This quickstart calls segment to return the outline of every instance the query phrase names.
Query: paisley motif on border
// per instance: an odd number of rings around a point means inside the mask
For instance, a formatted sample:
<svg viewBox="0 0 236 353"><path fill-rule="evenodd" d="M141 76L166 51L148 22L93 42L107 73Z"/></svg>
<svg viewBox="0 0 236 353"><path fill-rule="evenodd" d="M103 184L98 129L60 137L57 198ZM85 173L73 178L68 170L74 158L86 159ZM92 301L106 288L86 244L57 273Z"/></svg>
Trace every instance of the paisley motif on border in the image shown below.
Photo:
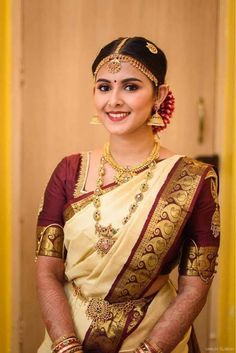
<svg viewBox="0 0 236 353"><path fill-rule="evenodd" d="M135 252L122 274L118 278L113 286L113 290L109 293L109 298L115 301L120 301L127 300L131 298L139 298L151 282L155 279L159 272L162 262L168 251L179 234L180 230L185 222L196 192L201 181L205 176L208 166L206 164L184 157L179 162L174 172L166 184L160 199L156 201L156 206L150 217L147 228L143 231L137 243Z"/></svg>

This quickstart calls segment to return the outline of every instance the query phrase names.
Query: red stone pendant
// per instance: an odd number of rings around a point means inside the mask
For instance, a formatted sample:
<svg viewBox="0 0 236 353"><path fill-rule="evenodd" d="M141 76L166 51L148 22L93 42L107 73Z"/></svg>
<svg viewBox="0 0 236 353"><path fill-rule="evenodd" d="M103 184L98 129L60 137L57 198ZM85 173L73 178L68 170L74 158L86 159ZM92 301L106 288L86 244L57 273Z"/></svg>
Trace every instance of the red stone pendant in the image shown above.
<svg viewBox="0 0 236 353"><path fill-rule="evenodd" d="M103 256L103 255L107 254L115 242L115 240L110 239L112 238L107 238L103 237L99 239L95 247L98 253Z"/></svg>

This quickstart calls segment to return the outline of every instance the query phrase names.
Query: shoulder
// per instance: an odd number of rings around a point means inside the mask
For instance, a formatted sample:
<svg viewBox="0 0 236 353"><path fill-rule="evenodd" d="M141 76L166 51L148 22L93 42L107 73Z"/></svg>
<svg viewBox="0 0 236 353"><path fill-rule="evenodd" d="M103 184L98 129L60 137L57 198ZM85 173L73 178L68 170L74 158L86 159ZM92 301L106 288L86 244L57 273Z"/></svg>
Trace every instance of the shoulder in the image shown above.
<svg viewBox="0 0 236 353"><path fill-rule="evenodd" d="M180 170L183 169L187 172L187 174L205 175L206 173L206 177L213 177L213 176L217 177L218 173L216 168L212 165L193 158L186 155L179 155L176 153L162 146L161 145L160 154L160 159L168 159L175 156L180 156L178 166L179 164Z"/></svg>
<svg viewBox="0 0 236 353"><path fill-rule="evenodd" d="M79 165L80 164L83 157L86 153L85 152L81 152L79 153L68 155L62 158L59 163L58 163L56 168L63 169L64 171L73 170L77 170Z"/></svg>
<svg viewBox="0 0 236 353"><path fill-rule="evenodd" d="M73 193L74 188L77 180L80 173L81 165L84 153L79 153L68 155L62 158L59 163L55 167L47 185L46 190L51 193L64 194L67 199L70 198Z"/></svg>
<svg viewBox="0 0 236 353"><path fill-rule="evenodd" d="M76 153L78 154L74 154L68 155L62 158L57 164L51 176L51 179L56 179L62 181L60 182L64 182L69 178L70 180L71 176L73 178L78 172L83 154L84 153Z"/></svg>
<svg viewBox="0 0 236 353"><path fill-rule="evenodd" d="M187 156L183 156L182 159L184 164L191 174L196 174L201 175L205 177L205 179L212 177L217 178L218 173L216 167L212 165L198 160Z"/></svg>
<svg viewBox="0 0 236 353"><path fill-rule="evenodd" d="M219 184L219 182L218 171L216 167L210 164L202 162L198 160L188 157L183 157L184 160L187 166L188 174L188 175L192 176L198 180L200 186L199 191L201 196L200 199L206 199L208 203L210 199L214 199L214 202L218 202Z"/></svg>
<svg viewBox="0 0 236 353"><path fill-rule="evenodd" d="M59 163L65 164L69 166L72 166L79 163L79 161L80 161L83 154L83 152L78 153L69 155L68 155L62 158L61 162Z"/></svg>

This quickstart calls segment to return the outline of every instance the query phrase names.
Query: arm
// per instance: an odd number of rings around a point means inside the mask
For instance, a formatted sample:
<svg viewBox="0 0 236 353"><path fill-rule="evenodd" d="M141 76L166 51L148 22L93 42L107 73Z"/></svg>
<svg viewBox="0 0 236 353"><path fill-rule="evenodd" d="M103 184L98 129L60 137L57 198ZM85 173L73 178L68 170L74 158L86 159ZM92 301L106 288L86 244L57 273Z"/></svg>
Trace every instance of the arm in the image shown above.
<svg viewBox="0 0 236 353"><path fill-rule="evenodd" d="M57 347L63 341L70 336L70 342L67 346L78 348L78 352L81 352L76 341L75 334L74 326L69 304L64 291L64 244L64 233L63 228L64 224L63 215L63 209L66 202L71 196L71 192L67 192L70 185L71 177L68 173L67 160L65 157L58 165L54 171L50 179L44 194L44 201L39 213L37 225L36 268L36 277L37 289L40 307L45 324L50 337ZM58 348L55 350L59 352L62 350Z"/></svg>
<svg viewBox="0 0 236 353"><path fill-rule="evenodd" d="M68 302L63 289L64 277L64 260L54 257L40 256L39 255L36 266L36 277L38 297L43 319L50 337L53 341L65 334L69 334L75 332L73 323Z"/></svg>
<svg viewBox="0 0 236 353"><path fill-rule="evenodd" d="M163 314L151 333L149 337L154 342L162 349L164 353L168 353L172 351L176 345L180 342L182 338L189 328L194 320L200 312L205 304L207 297L207 295L210 285L204 282L198 277L179 276L179 291L177 296L170 306Z"/></svg>

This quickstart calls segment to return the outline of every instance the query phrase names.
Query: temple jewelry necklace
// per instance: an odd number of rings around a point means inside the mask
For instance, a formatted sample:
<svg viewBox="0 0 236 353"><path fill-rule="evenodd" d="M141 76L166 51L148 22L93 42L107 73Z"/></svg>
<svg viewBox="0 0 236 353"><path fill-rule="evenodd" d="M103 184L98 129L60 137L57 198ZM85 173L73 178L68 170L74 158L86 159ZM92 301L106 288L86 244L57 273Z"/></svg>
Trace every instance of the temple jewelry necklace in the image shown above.
<svg viewBox="0 0 236 353"><path fill-rule="evenodd" d="M95 233L99 238L95 246L97 252L102 256L108 253L108 252L115 242L113 237L120 229L114 228L111 223L107 226L100 225L101 217L101 209L100 211L101 203L100 197L103 193L102 188L104 180L105 170L105 165L107 162L104 155L102 155L99 168L98 177L96 184L97 186L94 192L93 199L93 203L95 210L93 217L95 221ZM144 199L144 194L149 188L148 182L153 176L153 171L156 167L156 163L153 158L148 162L143 163L143 168L147 166L148 168L145 174L144 180L142 181L137 193L134 197L134 201L130 205L128 213L122 220L122 224L125 225L130 219L134 213L137 209L140 203ZM158 155L158 151L155 152L155 159Z"/></svg>
<svg viewBox="0 0 236 353"><path fill-rule="evenodd" d="M114 159L110 151L110 147L109 143L105 144L103 155L104 153L104 158L111 166L117 172L114 178L117 183L120 184L128 181L139 172L149 165L154 160L158 159L159 155L159 150L160 146L158 141L155 141L154 146L150 154L147 159L143 162L133 167L125 167L117 163Z"/></svg>

